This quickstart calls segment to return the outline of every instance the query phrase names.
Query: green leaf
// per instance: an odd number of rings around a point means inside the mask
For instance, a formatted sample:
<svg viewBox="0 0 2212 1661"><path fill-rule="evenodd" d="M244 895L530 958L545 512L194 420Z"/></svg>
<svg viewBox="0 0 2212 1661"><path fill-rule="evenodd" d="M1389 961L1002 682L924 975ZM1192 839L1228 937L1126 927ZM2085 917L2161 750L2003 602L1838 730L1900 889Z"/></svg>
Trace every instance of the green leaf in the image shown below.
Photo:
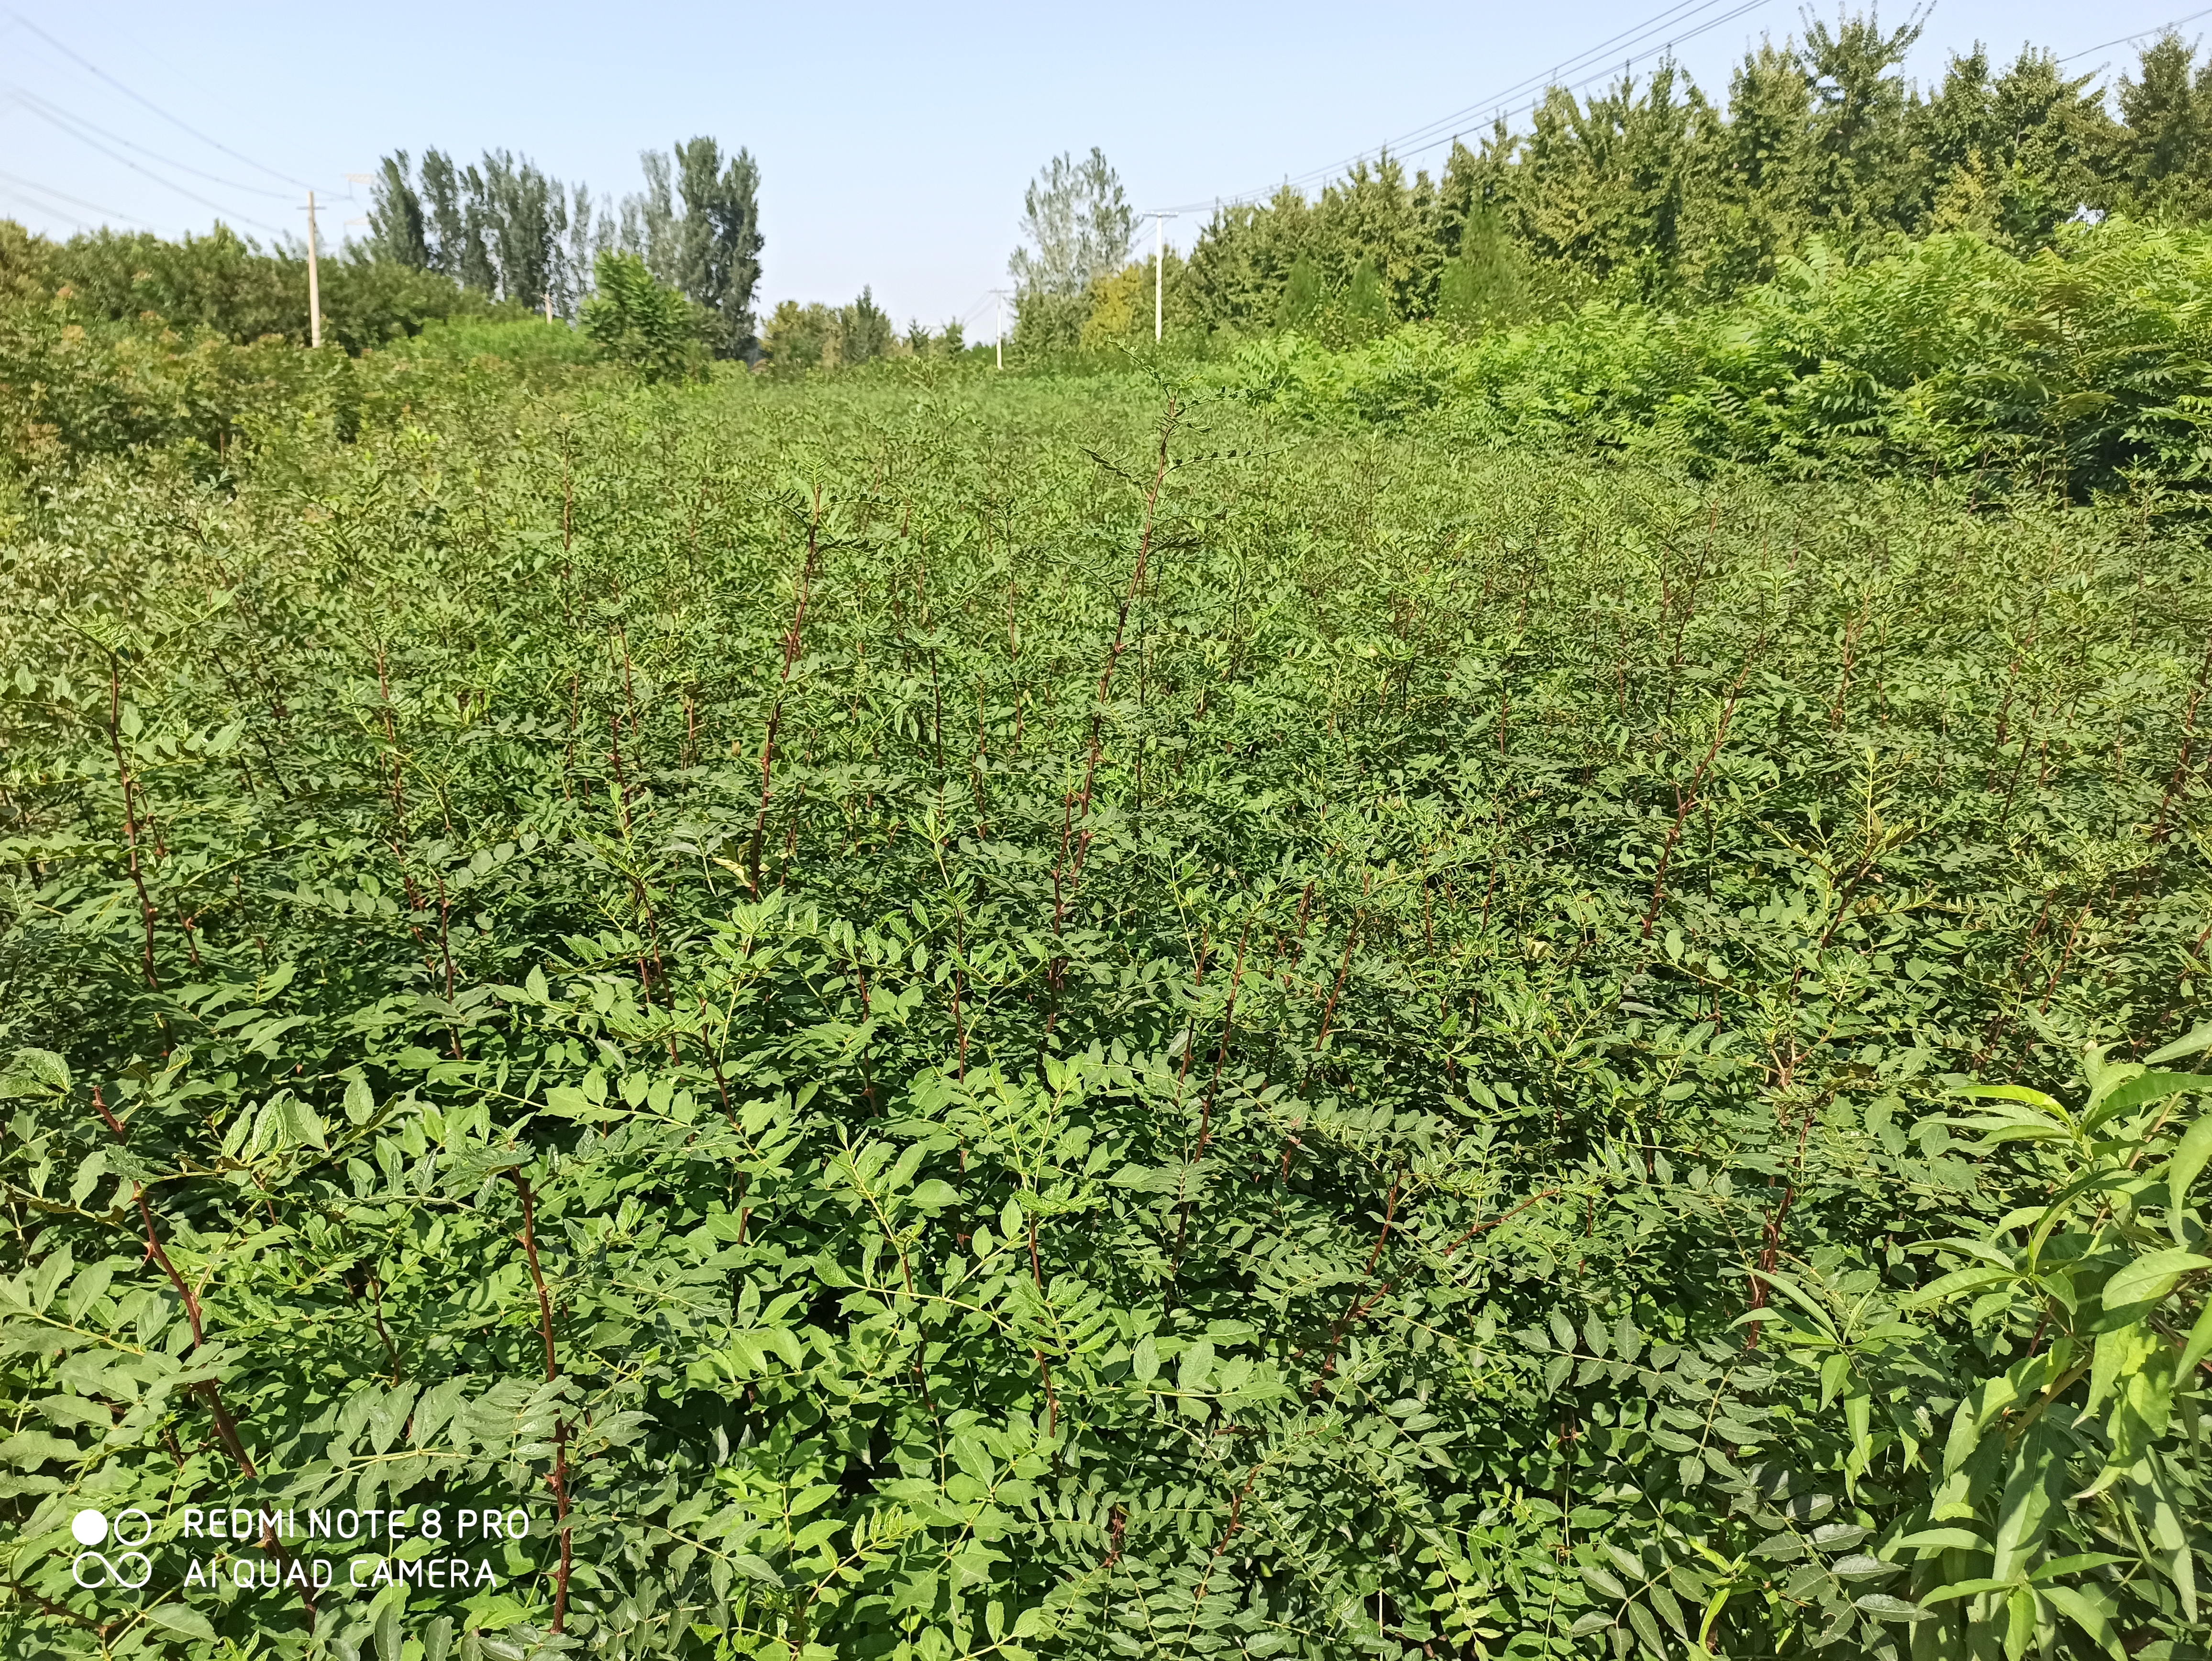
<svg viewBox="0 0 2212 1661"><path fill-rule="evenodd" d="M925 1181L914 1189L908 1197L909 1202L920 1208L930 1209L942 1208L957 1203L959 1198L957 1191L951 1184L940 1179L933 1178Z"/></svg>
<svg viewBox="0 0 2212 1661"><path fill-rule="evenodd" d="M0 1096L29 1096L47 1093L66 1096L71 1088L71 1075L66 1062L58 1055L43 1049L26 1048L15 1050L9 1072L0 1077Z"/></svg>
<svg viewBox="0 0 2212 1661"><path fill-rule="evenodd" d="M1975 1266L1948 1273L1901 1300L1900 1308L1915 1308L1948 1300L1998 1284L2021 1278L2015 1270L1984 1266Z"/></svg>
<svg viewBox="0 0 2212 1661"><path fill-rule="evenodd" d="M2007 1085L1965 1086L1954 1092L1956 1095L2021 1103L2034 1108L2063 1125L2070 1123L2063 1105L2048 1095L2025 1086Z"/></svg>
<svg viewBox="0 0 2212 1661"><path fill-rule="evenodd" d="M770 1563L758 1555L748 1553L734 1555L728 1560L732 1568L764 1585L780 1589L783 1584L782 1578Z"/></svg>
<svg viewBox="0 0 2212 1661"><path fill-rule="evenodd" d="M1896 1548L1913 1547L1921 1549L1923 1553L1946 1549L1965 1549L1989 1553L1992 1548L1972 1530L1957 1527L1939 1527L1916 1531L1894 1542Z"/></svg>
<svg viewBox="0 0 2212 1661"><path fill-rule="evenodd" d="M2154 1303L2165 1298L2185 1275L2212 1267L2212 1258L2177 1248L2147 1254L2118 1269L2106 1283L2102 1299L2106 1310L2137 1304Z"/></svg>
<svg viewBox="0 0 2212 1661"><path fill-rule="evenodd" d="M2177 1239L2181 1238L2182 1220L2193 1183L2208 1162L2212 1160L2212 1113L2200 1116L2182 1136L2170 1162L2168 1174L2169 1207L2173 1214L2172 1224Z"/></svg>
<svg viewBox="0 0 2212 1661"><path fill-rule="evenodd" d="M1859 1596L1852 1600L1856 1608L1877 1619L1913 1621L1932 1618L1936 1612L1921 1605L1887 1593L1869 1592Z"/></svg>
<svg viewBox="0 0 2212 1661"><path fill-rule="evenodd" d="M2208 1354L2212 1354L2212 1302L2208 1302L2187 1335L2176 1370L2177 1378L2193 1378L2197 1364Z"/></svg>
<svg viewBox="0 0 2212 1661"><path fill-rule="evenodd" d="M1648 1650L1656 1656L1666 1657L1667 1650L1659 1623L1650 1609L1640 1602L1630 1605L1627 1612L1630 1623L1638 1638Z"/></svg>
<svg viewBox="0 0 2212 1661"><path fill-rule="evenodd" d="M2212 1077L2160 1072L2146 1072L2126 1080L2100 1101L2084 1119L2081 1128L2085 1134L2134 1109L2184 1092L2212 1091Z"/></svg>
<svg viewBox="0 0 2212 1661"><path fill-rule="evenodd" d="M2127 1652L2119 1640L2113 1624L2114 1607L2108 1597L2098 1589L2063 1585L2042 1586L2042 1596L2109 1654L2124 1661Z"/></svg>
<svg viewBox="0 0 2212 1661"><path fill-rule="evenodd" d="M216 1641L216 1634L206 1615L198 1610L179 1603L159 1603L148 1608L144 1612L149 1622L169 1632L209 1643Z"/></svg>
<svg viewBox="0 0 2212 1661"><path fill-rule="evenodd" d="M1161 1359L1155 1338L1149 1334L1139 1340L1132 1351L1131 1360L1132 1375L1140 1383L1148 1384L1156 1378L1161 1369Z"/></svg>
<svg viewBox="0 0 2212 1661"><path fill-rule="evenodd" d="M1595 1565L1585 1563L1577 1565L1578 1571L1583 1579L1601 1596L1615 1601L1625 1601L1628 1595L1626 1587L1610 1573ZM1609 1617L1604 1624L1612 1624Z"/></svg>
<svg viewBox="0 0 2212 1661"><path fill-rule="evenodd" d="M2152 1067L2193 1055L2212 1047L2212 1021L2200 1023L2187 1034L2143 1058L2143 1066Z"/></svg>
<svg viewBox="0 0 2212 1661"><path fill-rule="evenodd" d="M1946 1585L1922 1596L1921 1603L1930 1605L2004 1589L2015 1584L2010 1579L1980 1577Z"/></svg>

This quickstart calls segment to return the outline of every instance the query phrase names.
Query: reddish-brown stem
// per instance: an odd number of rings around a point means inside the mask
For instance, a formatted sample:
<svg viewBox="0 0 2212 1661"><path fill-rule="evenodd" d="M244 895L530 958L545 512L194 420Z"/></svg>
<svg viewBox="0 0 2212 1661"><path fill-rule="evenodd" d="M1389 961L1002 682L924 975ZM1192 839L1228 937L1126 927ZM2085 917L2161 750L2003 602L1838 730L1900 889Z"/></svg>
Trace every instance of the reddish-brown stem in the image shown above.
<svg viewBox="0 0 2212 1661"><path fill-rule="evenodd" d="M1053 924L1055 938L1060 934L1066 912L1080 882L1091 836L1086 828L1074 841L1073 859L1068 859L1072 830L1087 821L1097 771L1103 752L1103 723L1118 660L1126 652L1127 623L1135 599L1143 590L1155 531L1157 504L1170 464L1170 441L1179 411L1171 398L1158 439L1155 475L1147 494L1139 545L1131 579L1118 608L1115 630L1097 686L1087 742L1085 764L1080 790L1066 802L1060 859L1054 868L1054 904ZM1056 958L1047 972L1055 989L1065 968L1065 960Z"/></svg>
<svg viewBox="0 0 2212 1661"><path fill-rule="evenodd" d="M140 903L143 931L143 971L149 988L158 991L161 988L155 961L155 935L156 910L148 891L139 854L139 827L135 800L134 779L119 739L120 697L119 660L111 652L111 705L109 727L112 748L123 794L128 867Z"/></svg>
<svg viewBox="0 0 2212 1661"><path fill-rule="evenodd" d="M153 1214L145 1199L143 1183L134 1184L134 1202L145 1226L149 1258L160 1265L183 1299L196 1348L204 1343L202 1308L197 1295L175 1267L163 1246ZM210 1379L196 1387L209 1404L219 1438L248 1478L258 1478L258 1473L222 1401L218 1385Z"/></svg>
<svg viewBox="0 0 2212 1661"><path fill-rule="evenodd" d="M1448 1260L1454 1256L1458 1249L1476 1235L1499 1226L1545 1199L1557 1196L1558 1188L1549 1188L1527 1198L1500 1216L1479 1222L1469 1228L1444 1251L1443 1256Z"/></svg>
<svg viewBox="0 0 2212 1661"><path fill-rule="evenodd" d="M1767 1214L1762 1248L1758 1259L1758 1272L1754 1274L1750 1310L1765 1309L1768 1301L1768 1283L1764 1277L1773 1273L1778 1256L1781 1229L1795 1196L1795 1183L1785 1183L1784 1196L1778 1207ZM1747 1348L1755 1350L1759 1347L1764 1322L1753 1321L1748 1325Z"/></svg>
<svg viewBox="0 0 2212 1661"><path fill-rule="evenodd" d="M1648 940L1664 903L1666 878L1672 856L1691 811L1698 803L1698 794L1723 743L1740 692L1748 675L1752 661L1747 659L1723 702L1713 739L1686 789L1678 789L1678 810L1664 843L1656 867L1651 898L1641 927L1641 936Z"/></svg>
<svg viewBox="0 0 2212 1661"><path fill-rule="evenodd" d="M538 1302L546 1381L550 1384L559 1377L551 1304L536 1249L534 1233L534 1196L527 1178L518 1167L508 1167L506 1173L518 1189L523 1209L522 1244ZM555 1494L561 1546L551 1630L559 1634L564 1628L572 1563L572 1535L568 1520L570 1506L568 1483L565 1417L556 1418L554 1466L548 1481Z"/></svg>
<svg viewBox="0 0 2212 1661"><path fill-rule="evenodd" d="M752 896L757 900L762 888L762 855L771 793L773 757L789 684L803 644L803 628L818 553L822 492L817 484L814 490L805 557L801 568L791 625L783 640L783 660L776 697L772 706L761 756L761 781L757 819L749 848L747 868Z"/></svg>

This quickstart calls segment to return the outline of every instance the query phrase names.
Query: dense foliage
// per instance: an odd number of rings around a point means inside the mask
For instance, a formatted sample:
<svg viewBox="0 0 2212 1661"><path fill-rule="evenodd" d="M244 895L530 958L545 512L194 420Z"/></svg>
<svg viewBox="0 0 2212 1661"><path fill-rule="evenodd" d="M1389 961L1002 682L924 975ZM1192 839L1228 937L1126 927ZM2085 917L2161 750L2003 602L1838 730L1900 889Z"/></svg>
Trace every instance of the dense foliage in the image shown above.
<svg viewBox="0 0 2212 1661"><path fill-rule="evenodd" d="M2208 562L2195 518L2161 510L2191 455L2160 438L2101 466L2130 494L2095 506L1982 483L1885 439L1847 482L1451 440L1449 427L1291 419L1295 402L1121 379L990 379L924 356L836 385L725 374L672 387L435 356L293 352L219 451L179 429L42 428L0 520L0 839L8 1276L0 1281L0 1654L447 1656L1765 1655L2196 1655L2203 1645L2205 1079L2157 1068L2206 1042ZM1999 285L1979 245L1937 244L1905 265L1760 300L1746 362L1782 354L1780 324L1871 338L1870 308ZM359 1540L185 1537L185 1506L412 1515L411 1578L349 1585ZM82 406L147 338L61 326L35 385L0 374L8 414ZM528 1535L472 1549L465 1588L427 1580L429 1507L523 1507ZM82 1586L74 1515L158 1518L143 1587ZM2123 247L2144 301L2193 244ZM1972 342L2030 340L1998 313Z"/></svg>
<svg viewBox="0 0 2212 1661"><path fill-rule="evenodd" d="M303 346L308 338L305 252L264 252L220 226L209 235L170 242L149 234L99 231L58 242L30 234L12 221L0 220L0 313L20 318L39 302L76 325L130 324L149 319L187 336L201 332L237 346L270 338ZM356 251L320 261L320 299L325 339L351 354L412 337L434 319L510 316L515 313L432 274L418 273Z"/></svg>
<svg viewBox="0 0 2212 1661"><path fill-rule="evenodd" d="M597 286L599 263L612 252L628 255L696 308L693 334L717 356L742 356L754 345L754 304L763 244L757 205L758 167L747 150L726 158L717 140L702 135L665 151L641 152L645 188L613 204L547 176L530 161L501 150L488 151L478 163L460 165L435 148L424 150L419 169L404 149L384 157L374 186L367 252L379 262L439 274L468 289L574 319Z"/></svg>
<svg viewBox="0 0 2212 1661"><path fill-rule="evenodd" d="M2023 260L1968 234L1932 237L1899 254L1853 268L1817 241L1774 281L1728 305L1676 314L1638 305L1594 304L1560 322L1490 332L1470 342L1436 326L1410 326L1360 348L1335 353L1297 332L1246 344L1215 376L1243 397L1318 422L1413 425L1438 441L1564 444L1684 457L1703 466L1751 463L1785 474L1902 471L1972 478L1984 493L2020 489L2081 497L2130 485L2193 492L2205 479L2212 356L2204 297L2212 289L2212 239L2202 231L2147 231L2119 223L2071 229L2051 248Z"/></svg>
<svg viewBox="0 0 2212 1661"><path fill-rule="evenodd" d="M1326 183L1314 197L1287 186L1269 200L1222 207L1167 277L1167 325L1189 350L1222 337L1265 334L1286 326L1337 349L1363 344L1408 320L1435 320L1462 332L1563 315L1594 299L1680 308L1711 304L1772 278L1814 238L1849 264L1881 256L1902 239L1964 230L2021 256L2035 254L2073 220L2114 213L2144 222L2194 223L2212 209L2212 71L2178 35L2159 37L2106 86L2031 46L2001 71L1980 47L1952 58L1938 86L1910 84L1899 68L1922 22L1885 30L1871 14L1845 15L1748 54L1732 73L1724 101L1709 98L1672 64L1583 97L1559 86L1474 144L1455 141L1434 175L1386 156ZM1133 316L1103 278L1078 297L1025 307L1019 344L1031 354L1151 339L1150 294Z"/></svg>

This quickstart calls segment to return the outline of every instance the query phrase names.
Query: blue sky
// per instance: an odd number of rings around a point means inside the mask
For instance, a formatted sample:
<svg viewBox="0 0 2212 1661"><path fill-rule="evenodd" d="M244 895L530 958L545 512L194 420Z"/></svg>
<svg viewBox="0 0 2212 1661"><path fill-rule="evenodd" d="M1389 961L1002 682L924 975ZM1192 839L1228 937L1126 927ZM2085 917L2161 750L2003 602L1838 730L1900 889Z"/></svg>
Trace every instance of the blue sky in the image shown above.
<svg viewBox="0 0 2212 1661"><path fill-rule="evenodd" d="M335 196L391 149L507 147L603 193L636 188L638 150L704 132L750 149L763 167L763 299L848 300L866 283L896 319L989 318L986 290L1004 282L1025 182L1054 151L1103 147L1139 206L1185 206L1172 231L1186 244L1213 200L1316 171L1434 123L1477 131L1506 89L1593 51L1572 82L1674 39L1683 65L1715 92L1747 44L1802 27L1792 0L1686 0L1644 36L1617 40L1663 12L1663 0L1553 0L1553 3L1209 4L1132 0L1108 8L700 5L469 6L389 0L374 6L0 0L0 213L52 233L105 221L175 233L224 217L250 234L304 228L301 182ZM1923 80L1978 38L2007 58L2026 40L2070 55L2187 14L2188 0L2122 0L2095 7L2037 0L1940 0L1911 67ZM339 201L323 221L329 237L366 204ZM2079 58L2081 70L2133 61L2117 47Z"/></svg>

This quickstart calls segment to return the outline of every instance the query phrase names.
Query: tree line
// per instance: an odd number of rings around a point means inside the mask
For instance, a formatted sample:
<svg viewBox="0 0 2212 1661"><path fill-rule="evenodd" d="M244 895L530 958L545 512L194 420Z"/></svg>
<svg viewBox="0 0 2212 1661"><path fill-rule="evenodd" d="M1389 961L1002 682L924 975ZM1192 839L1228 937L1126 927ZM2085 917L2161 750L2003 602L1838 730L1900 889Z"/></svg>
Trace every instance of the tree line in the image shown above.
<svg viewBox="0 0 2212 1661"><path fill-rule="evenodd" d="M745 149L728 156L711 137L696 137L670 149L641 153L644 187L616 201L552 178L526 159L498 149L465 166L435 148L424 150L418 166L405 149L384 156L374 188L368 246L375 259L448 277L462 288L560 316L577 318L598 283L599 261L611 254L637 259L654 281L690 301L698 335L718 357L741 357L757 347L755 303L763 240L759 225L757 165Z"/></svg>
<svg viewBox="0 0 2212 1661"><path fill-rule="evenodd" d="M1164 271L1168 327L1190 338L1291 329L1346 345L1411 319L1436 319L1476 326L1564 313L1601 296L1674 307L1719 301L1764 281L1814 237L1854 264L1936 231L1968 230L2018 255L2048 246L2065 222L2107 216L2192 223L2212 213L2212 68L2177 33L2160 35L2109 87L2033 46L2002 68L1981 46L1951 58L1937 85L1916 86L1900 68L1923 23L1890 29L1867 15L1810 24L1801 36L1747 52L1717 100L1672 63L1583 99L1558 86L1544 94L1523 131L1499 120L1480 139L1455 141L1435 174L1389 156L1358 165L1312 197L1287 186L1267 201L1221 207L1184 259L1170 254ZM1126 207L1103 253L1054 265L1050 252L1081 242L1070 226L1115 228L1119 184L1097 154L1086 173L1061 157L1033 186L1025 228L1034 246L1016 258L1020 344L1049 351L1150 338L1151 262L1133 267Z"/></svg>

